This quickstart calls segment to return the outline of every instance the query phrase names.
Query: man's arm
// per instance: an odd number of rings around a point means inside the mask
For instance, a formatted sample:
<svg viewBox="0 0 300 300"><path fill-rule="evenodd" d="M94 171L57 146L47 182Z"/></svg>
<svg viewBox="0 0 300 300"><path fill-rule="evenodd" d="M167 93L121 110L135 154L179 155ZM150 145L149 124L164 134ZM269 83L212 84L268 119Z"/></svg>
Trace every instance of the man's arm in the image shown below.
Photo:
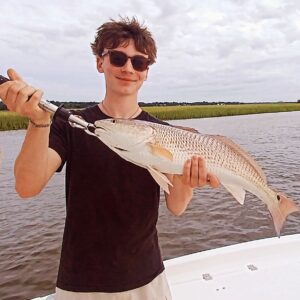
<svg viewBox="0 0 300 300"><path fill-rule="evenodd" d="M16 160L14 172L15 172L16 190L20 196L25 198L35 196L42 190L61 163L61 157L53 150L48 148L49 140L49 133L50 127L36 127L33 123L41 125L50 124L50 113L41 109L38 105L43 94L42 90L37 90L33 87L28 85L13 69L7 70L11 81L5 83L0 86L0 97L6 105L10 111L16 112L22 116L26 116L34 122L29 124L24 142L21 150Z"/></svg>
<svg viewBox="0 0 300 300"><path fill-rule="evenodd" d="M20 152L15 162L14 170L15 176L15 188L20 197L26 198L35 196L40 193L61 164L61 159L57 152L48 147L49 141L49 129L41 128L36 128L29 124L27 131L27 133Z"/></svg>
<svg viewBox="0 0 300 300"><path fill-rule="evenodd" d="M197 187L202 187L206 185L209 185L214 188L218 187L220 184L218 178L214 174L207 172L207 171L204 159L200 157L192 157L192 159L185 162L184 168L183 175L173 175L167 174L167 176L172 183L174 187L170 187L170 193L169 195L165 193L167 206L170 211L174 214L178 216L182 214L186 209L193 195L193 189Z"/></svg>

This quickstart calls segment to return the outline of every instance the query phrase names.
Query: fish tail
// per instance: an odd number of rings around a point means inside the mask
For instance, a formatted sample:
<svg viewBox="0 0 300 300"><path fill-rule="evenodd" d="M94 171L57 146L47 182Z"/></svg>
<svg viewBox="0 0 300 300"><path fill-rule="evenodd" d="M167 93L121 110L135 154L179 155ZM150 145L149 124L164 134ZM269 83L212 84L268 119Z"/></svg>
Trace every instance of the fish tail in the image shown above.
<svg viewBox="0 0 300 300"><path fill-rule="evenodd" d="M294 212L299 211L299 209L293 200L290 199L285 196L281 195L280 196L280 200L279 200L277 205L272 205L268 207L270 212L273 219L275 229L278 237L280 237L280 232L285 221L288 215Z"/></svg>

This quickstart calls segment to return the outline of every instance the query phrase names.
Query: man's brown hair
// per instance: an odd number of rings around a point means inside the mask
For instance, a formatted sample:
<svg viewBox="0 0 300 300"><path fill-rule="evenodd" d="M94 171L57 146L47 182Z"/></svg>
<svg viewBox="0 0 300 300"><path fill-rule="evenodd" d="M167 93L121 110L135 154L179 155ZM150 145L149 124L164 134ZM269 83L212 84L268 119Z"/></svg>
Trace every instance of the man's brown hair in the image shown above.
<svg viewBox="0 0 300 300"><path fill-rule="evenodd" d="M120 45L124 46L128 45L130 38L134 41L135 46L138 51L148 55L151 64L155 63L156 55L157 51L155 42L151 34L146 27L139 23L137 19L134 16L131 20L127 17L124 18L122 16L119 21L111 19L110 21L105 23L98 28L96 34L94 43L91 43L91 47L94 55L101 56L105 48L109 49L113 49L119 47Z"/></svg>

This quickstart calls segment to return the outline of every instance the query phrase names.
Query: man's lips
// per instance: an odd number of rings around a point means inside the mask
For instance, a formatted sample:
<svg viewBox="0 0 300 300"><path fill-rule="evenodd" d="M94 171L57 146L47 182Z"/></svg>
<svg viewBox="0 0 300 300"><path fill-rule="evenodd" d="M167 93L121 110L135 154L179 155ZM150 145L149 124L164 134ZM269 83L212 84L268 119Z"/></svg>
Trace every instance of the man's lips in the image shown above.
<svg viewBox="0 0 300 300"><path fill-rule="evenodd" d="M116 75L116 78L123 81L132 82L136 82L137 80L132 79L128 78L118 77Z"/></svg>

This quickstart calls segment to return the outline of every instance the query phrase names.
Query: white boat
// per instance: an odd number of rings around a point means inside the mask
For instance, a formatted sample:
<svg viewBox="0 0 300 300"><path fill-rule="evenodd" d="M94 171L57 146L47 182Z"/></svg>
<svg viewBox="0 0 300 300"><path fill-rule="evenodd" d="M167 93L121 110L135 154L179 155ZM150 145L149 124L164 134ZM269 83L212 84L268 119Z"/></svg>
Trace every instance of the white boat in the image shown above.
<svg viewBox="0 0 300 300"><path fill-rule="evenodd" d="M275 299L285 300L300 299L300 234L278 237L253 241L201 252L165 261L167 276L172 290L173 300L201 300L199 299L220 300L260 300Z"/></svg>
<svg viewBox="0 0 300 300"><path fill-rule="evenodd" d="M173 300L200 300L204 299L213 300L265 300L269 299L292 300L300 299L300 234L285 236L252 241L205 251L183 256L165 261L166 273L172 292ZM36 298L33 300L54 300L53 294L45 297Z"/></svg>

